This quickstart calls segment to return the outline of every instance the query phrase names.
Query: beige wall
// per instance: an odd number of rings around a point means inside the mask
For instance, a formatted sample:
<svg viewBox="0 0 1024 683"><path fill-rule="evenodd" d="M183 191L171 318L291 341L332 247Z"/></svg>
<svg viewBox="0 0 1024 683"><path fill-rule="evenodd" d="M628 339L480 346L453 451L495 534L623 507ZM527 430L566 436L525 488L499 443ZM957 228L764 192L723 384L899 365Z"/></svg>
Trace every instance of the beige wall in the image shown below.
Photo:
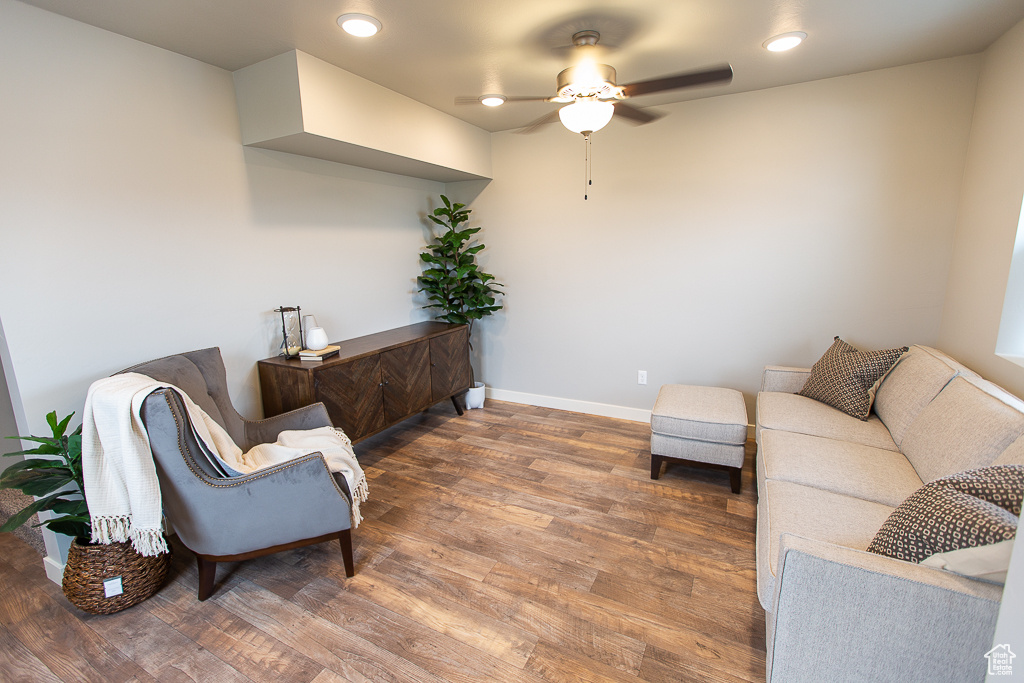
<svg viewBox="0 0 1024 683"><path fill-rule="evenodd" d="M649 410L662 383L726 385L743 390L752 404L764 364L811 364L838 335L866 348L937 342L980 57L964 57L661 107L668 117L642 128L615 121L593 136L593 184L585 202L583 139L554 124L535 136L499 133L493 137L494 180L472 205L488 249L482 255L490 271L507 284L506 311L485 322L483 378L499 389ZM637 386L637 370L648 370L649 386Z"/></svg>
<svg viewBox="0 0 1024 683"><path fill-rule="evenodd" d="M279 305L302 305L335 340L398 326L425 317L413 303L425 215L443 185L241 146L231 73L15 2L0 1L0 146L4 157L0 167L0 313L27 421L33 430L45 429L44 413L81 411L90 382L137 362L185 350L217 345L223 349L234 403L249 417L260 416L255 360L276 353L279 322L272 310Z"/></svg>
<svg viewBox="0 0 1024 683"><path fill-rule="evenodd" d="M1020 396L1024 396L1024 369L995 355L997 334L1024 193L1024 25L1023 21L1002 37L985 52L980 78L961 195L961 206L957 222L956 237L939 340L939 346L977 371Z"/></svg>

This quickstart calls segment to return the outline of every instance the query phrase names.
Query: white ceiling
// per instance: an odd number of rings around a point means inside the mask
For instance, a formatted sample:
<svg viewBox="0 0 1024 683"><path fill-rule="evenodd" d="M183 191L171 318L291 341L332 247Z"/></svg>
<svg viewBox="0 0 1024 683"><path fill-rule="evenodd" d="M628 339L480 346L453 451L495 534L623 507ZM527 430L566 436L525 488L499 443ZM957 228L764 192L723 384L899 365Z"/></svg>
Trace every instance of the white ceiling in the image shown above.
<svg viewBox="0 0 1024 683"><path fill-rule="evenodd" d="M730 62L736 74L731 85L701 87L632 99L633 106L645 107L699 97L752 90L940 58L980 52L1024 17L1024 0L608 0L598 3L581 0L249 0L24 0L36 6L233 71L295 48L490 131L521 127L557 106L549 103L508 103L494 110L478 105L454 106L455 97L492 93L545 96L554 94L556 73L571 63L570 36L577 30L596 29L602 33L603 61L615 67L621 84ZM383 22L383 31L371 39L358 39L345 34L336 24L337 15L349 12L367 12ZM769 53L760 46L770 36L797 29L809 34L804 44L789 53Z"/></svg>

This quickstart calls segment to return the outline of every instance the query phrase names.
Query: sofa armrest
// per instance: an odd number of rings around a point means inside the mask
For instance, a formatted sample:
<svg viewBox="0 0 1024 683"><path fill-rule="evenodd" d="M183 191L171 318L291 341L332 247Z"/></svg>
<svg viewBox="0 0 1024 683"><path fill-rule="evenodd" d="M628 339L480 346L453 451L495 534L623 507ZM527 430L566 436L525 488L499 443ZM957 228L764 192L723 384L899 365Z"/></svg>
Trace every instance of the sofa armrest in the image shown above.
<svg viewBox="0 0 1024 683"><path fill-rule="evenodd" d="M323 403L319 402L262 420L245 422L245 435L248 447L266 443L272 443L277 441L280 432L291 430L305 430L328 426L333 426Z"/></svg>
<svg viewBox="0 0 1024 683"><path fill-rule="evenodd" d="M771 392L796 393L802 389L811 372L810 368L801 368L782 366L766 366L763 371L761 388L760 392Z"/></svg>
<svg viewBox="0 0 1024 683"><path fill-rule="evenodd" d="M886 557L787 534L783 536L772 613L768 617L768 680L774 680L983 681L986 671L985 654L991 647L1003 587Z"/></svg>

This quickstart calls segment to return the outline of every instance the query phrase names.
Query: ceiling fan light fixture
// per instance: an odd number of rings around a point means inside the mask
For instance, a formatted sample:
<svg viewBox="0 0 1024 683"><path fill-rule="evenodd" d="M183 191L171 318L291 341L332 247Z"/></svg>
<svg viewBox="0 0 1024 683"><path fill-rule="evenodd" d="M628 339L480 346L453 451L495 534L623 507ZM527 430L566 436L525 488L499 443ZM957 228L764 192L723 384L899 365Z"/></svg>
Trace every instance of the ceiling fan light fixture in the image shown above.
<svg viewBox="0 0 1024 683"><path fill-rule="evenodd" d="M373 17L365 14L355 13L347 13L338 17L337 22L341 28L351 35L358 37L369 37L374 35L382 29L382 25L380 21Z"/></svg>
<svg viewBox="0 0 1024 683"><path fill-rule="evenodd" d="M559 109L559 117L563 125L569 130L576 133L587 134L598 131L608 124L614 113L614 105L609 102L603 102L596 99L583 99Z"/></svg>
<svg viewBox="0 0 1024 683"><path fill-rule="evenodd" d="M490 107L496 107L506 103L506 97L499 94L488 94L480 97L479 100L483 105Z"/></svg>
<svg viewBox="0 0 1024 683"><path fill-rule="evenodd" d="M802 43L807 36L806 32L798 31L794 31L781 34L768 39L763 43L763 47L772 52L780 52L792 49Z"/></svg>

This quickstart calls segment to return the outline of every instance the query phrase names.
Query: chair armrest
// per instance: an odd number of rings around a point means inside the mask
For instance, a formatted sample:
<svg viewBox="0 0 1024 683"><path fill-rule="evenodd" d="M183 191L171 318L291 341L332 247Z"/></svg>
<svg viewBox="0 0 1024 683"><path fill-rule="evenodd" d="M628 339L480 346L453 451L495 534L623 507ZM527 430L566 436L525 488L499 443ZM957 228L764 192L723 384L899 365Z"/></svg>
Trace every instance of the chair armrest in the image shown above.
<svg viewBox="0 0 1024 683"><path fill-rule="evenodd" d="M280 432L290 430L305 430L328 426L333 426L323 403L318 402L295 410L262 420L254 421L245 421L245 434L248 447L277 441Z"/></svg>
<svg viewBox="0 0 1024 683"><path fill-rule="evenodd" d="M796 393L802 389L811 372L810 368L802 368L782 366L766 366L763 371L761 388L760 392L771 392Z"/></svg>
<svg viewBox="0 0 1024 683"><path fill-rule="evenodd" d="M782 540L772 613L768 615L768 680L864 680L881 681L984 680L986 669L985 653L991 648L1002 587L896 559L786 534Z"/></svg>
<svg viewBox="0 0 1024 683"><path fill-rule="evenodd" d="M205 551L186 543L195 552L213 555L231 555L333 533L352 527L349 499L341 492L322 455L313 453L281 464L245 475L207 482L215 491L195 518L202 518L205 524L195 530L194 542L210 549Z"/></svg>

